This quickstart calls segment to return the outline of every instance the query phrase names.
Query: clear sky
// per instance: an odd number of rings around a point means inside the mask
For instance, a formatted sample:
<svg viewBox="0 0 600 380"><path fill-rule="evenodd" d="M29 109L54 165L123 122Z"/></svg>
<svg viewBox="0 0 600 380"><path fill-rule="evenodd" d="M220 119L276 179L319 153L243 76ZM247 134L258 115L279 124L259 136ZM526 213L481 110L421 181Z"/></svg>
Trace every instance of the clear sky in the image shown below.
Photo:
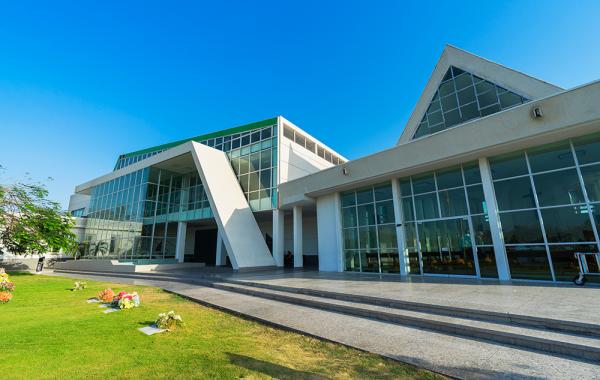
<svg viewBox="0 0 600 380"><path fill-rule="evenodd" d="M179 1L5 2L0 6L0 165L7 167L1 181L21 179L27 171L37 180L52 176L51 197L66 205L75 185L111 171L119 154L268 118L281 114L350 159L392 146L398 138L446 42L568 89L600 78L600 1L426 1L409 3L402 1L276 1L271 2Z"/></svg>

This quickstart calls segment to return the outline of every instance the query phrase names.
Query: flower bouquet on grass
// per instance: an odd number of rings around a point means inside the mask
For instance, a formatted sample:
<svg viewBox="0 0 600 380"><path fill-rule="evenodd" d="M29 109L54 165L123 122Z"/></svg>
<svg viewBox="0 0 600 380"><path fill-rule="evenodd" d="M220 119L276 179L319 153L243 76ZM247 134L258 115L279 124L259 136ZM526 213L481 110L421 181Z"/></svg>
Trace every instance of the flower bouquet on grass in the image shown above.
<svg viewBox="0 0 600 380"><path fill-rule="evenodd" d="M87 288L87 283L85 282L75 281L74 284L73 288L70 290L74 291L78 291L83 290Z"/></svg>
<svg viewBox="0 0 600 380"><path fill-rule="evenodd" d="M15 287L14 283L9 280L8 274L6 274L4 269L0 267L0 303L6 303L11 300L13 296L12 293L14 291Z"/></svg>
<svg viewBox="0 0 600 380"><path fill-rule="evenodd" d="M178 326L183 325L183 321L180 315L176 315L174 311L170 311L167 313L160 313L155 323L156 327L160 329L171 330Z"/></svg>
<svg viewBox="0 0 600 380"><path fill-rule="evenodd" d="M113 302L113 300L115 296L113 290L109 288L108 288L99 292L97 298L102 301L108 303Z"/></svg>
<svg viewBox="0 0 600 380"><path fill-rule="evenodd" d="M113 307L117 307L120 309L131 309L135 307L139 307L140 303L140 298L137 292L129 293L122 291L117 294L114 298L112 303Z"/></svg>

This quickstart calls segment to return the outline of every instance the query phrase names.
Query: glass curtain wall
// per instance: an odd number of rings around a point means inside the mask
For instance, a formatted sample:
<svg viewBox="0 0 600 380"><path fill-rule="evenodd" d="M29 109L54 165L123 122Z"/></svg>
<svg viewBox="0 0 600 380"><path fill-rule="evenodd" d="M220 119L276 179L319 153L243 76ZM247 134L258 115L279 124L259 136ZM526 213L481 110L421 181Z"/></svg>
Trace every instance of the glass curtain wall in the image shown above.
<svg viewBox="0 0 600 380"><path fill-rule="evenodd" d="M204 145L226 152L246 197L253 211L269 210L277 207L277 130L277 124L244 132L227 135L200 141ZM125 158L119 158L115 170L119 169L164 151L159 150Z"/></svg>
<svg viewBox="0 0 600 380"><path fill-rule="evenodd" d="M88 257L116 258L125 259L162 259L175 258L177 223L181 221L199 220L213 217L205 189L196 171L183 175L153 168L146 168L95 186L91 191L91 200L86 229L86 236L80 247L81 255ZM277 206L277 124L249 131L202 141L204 144L226 152L242 189L253 211L269 210Z"/></svg>
<svg viewBox="0 0 600 380"><path fill-rule="evenodd" d="M513 279L571 281L578 271L578 266L574 252L598 252L598 232L600 197L600 136L596 135L503 156L491 158L490 163L495 192L511 275ZM588 261L591 270L597 270L597 257Z"/></svg>
<svg viewBox="0 0 600 380"><path fill-rule="evenodd" d="M392 191L391 184L387 183L345 192L341 194L343 238L346 271L385 273L399 273L399 261Z"/></svg>
<svg viewBox="0 0 600 380"><path fill-rule="evenodd" d="M470 163L459 166L406 178L400 180L401 203L406 252L409 260L409 272L413 274L478 275L482 277L498 277L488 217L488 212L483 192L478 164Z"/></svg>

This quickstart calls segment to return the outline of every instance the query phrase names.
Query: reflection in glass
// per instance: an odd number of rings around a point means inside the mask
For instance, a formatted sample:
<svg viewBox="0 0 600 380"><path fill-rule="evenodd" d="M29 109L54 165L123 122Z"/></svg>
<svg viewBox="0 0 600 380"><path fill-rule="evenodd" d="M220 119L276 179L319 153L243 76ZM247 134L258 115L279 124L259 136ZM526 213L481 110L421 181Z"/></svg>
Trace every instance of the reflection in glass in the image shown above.
<svg viewBox="0 0 600 380"><path fill-rule="evenodd" d="M580 206L573 206L554 208L542 209L541 212L548 242L587 242L596 240L595 239L586 205Z"/></svg>
<svg viewBox="0 0 600 380"><path fill-rule="evenodd" d="M552 280L548 259L545 247L543 245L539 246L507 246L506 250L511 276L514 279Z"/></svg>
<svg viewBox="0 0 600 380"><path fill-rule="evenodd" d="M468 231L468 222L464 219L452 219L419 223L419 238L423 263L423 269L425 273L441 274L476 275L474 262L471 237Z"/></svg>
<svg viewBox="0 0 600 380"><path fill-rule="evenodd" d="M535 208L535 202L529 176L519 178L495 182L494 183L494 187L499 211L510 210L514 210L531 208Z"/></svg>
<svg viewBox="0 0 600 380"><path fill-rule="evenodd" d="M595 135L582 137L582 138L573 139L573 143L579 164L582 165L596 162L600 162L600 135L596 134Z"/></svg>
<svg viewBox="0 0 600 380"><path fill-rule="evenodd" d="M583 253L588 252L598 252L598 249L596 245L550 245L550 250L555 276L557 281L572 281L579 272L579 265L574 253L579 252ZM592 272L597 271L597 261L592 256L586 256L586 258L589 268ZM588 276L588 280L593 278L593 276Z"/></svg>
<svg viewBox="0 0 600 380"><path fill-rule="evenodd" d="M585 185L588 197L591 202L600 202L600 164L580 168Z"/></svg>
<svg viewBox="0 0 600 380"><path fill-rule="evenodd" d="M370 250L361 250L360 253L361 264L362 272L379 272L379 256L376 249Z"/></svg>
<svg viewBox="0 0 600 380"><path fill-rule="evenodd" d="M477 246L477 253L480 272L480 276L484 278L498 278L497 266L496 263L494 249L493 247L481 247Z"/></svg>
<svg viewBox="0 0 600 380"><path fill-rule="evenodd" d="M440 191L439 193L441 210L441 216L444 217L460 216L468 214L465 199L464 187L463 189L462 187L457 189Z"/></svg>
<svg viewBox="0 0 600 380"><path fill-rule="evenodd" d="M528 211L510 212L500 213L500 219L504 236L505 244L534 243L544 243L541 227L538 216L537 211L533 210Z"/></svg>
<svg viewBox="0 0 600 380"><path fill-rule="evenodd" d="M345 253L345 269L346 271L350 271L359 272L360 270L360 264L359 253L358 251L350 250L346 250Z"/></svg>
<svg viewBox="0 0 600 380"><path fill-rule="evenodd" d="M393 250L391 251L381 251L380 255L381 269L381 273L400 273L399 260L399 256L397 250Z"/></svg>
<svg viewBox="0 0 600 380"><path fill-rule="evenodd" d="M574 166L575 164L572 152L571 151L570 145L567 141L566 143L562 143L531 149L527 151L529 161L532 173L535 173L545 171Z"/></svg>
<svg viewBox="0 0 600 380"><path fill-rule="evenodd" d="M416 210L416 214L417 220L431 219L439 217L439 213L436 193L429 193L431 194L419 195L414 197L415 206Z"/></svg>
<svg viewBox="0 0 600 380"><path fill-rule="evenodd" d="M572 204L581 203L585 201L582 193L578 175L576 169L569 169L548 173L535 175L533 176L539 203L541 207L547 206Z"/></svg>
<svg viewBox="0 0 600 380"><path fill-rule="evenodd" d="M523 175L528 173L527 165L525 160L525 156L522 152L518 154L513 154L506 156L502 156L489 159L493 180Z"/></svg>

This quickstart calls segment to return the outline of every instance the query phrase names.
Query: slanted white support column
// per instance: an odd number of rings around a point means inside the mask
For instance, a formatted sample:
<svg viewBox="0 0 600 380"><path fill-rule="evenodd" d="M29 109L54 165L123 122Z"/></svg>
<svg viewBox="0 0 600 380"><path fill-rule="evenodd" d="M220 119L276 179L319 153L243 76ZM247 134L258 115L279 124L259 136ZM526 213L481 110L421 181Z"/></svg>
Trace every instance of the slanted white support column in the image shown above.
<svg viewBox="0 0 600 380"><path fill-rule="evenodd" d="M499 280L504 281L510 280L510 271L506 254L505 248L496 199L491 174L489 162L486 158L479 158L479 166L481 175L484 194L489 219L490 227L494 249Z"/></svg>
<svg viewBox="0 0 600 380"><path fill-rule="evenodd" d="M272 245L274 259L277 266L282 267L284 264L284 210L274 209L273 212L273 226L272 224L273 232L272 230L273 238L273 247Z"/></svg>
<svg viewBox="0 0 600 380"><path fill-rule="evenodd" d="M176 242L176 258L178 262L182 263L184 262L185 246L187 226L187 222L179 222L178 225L177 235Z"/></svg>
<svg viewBox="0 0 600 380"><path fill-rule="evenodd" d="M293 243L294 249L293 253L294 259L294 267L303 267L303 244L302 221L302 206L293 206Z"/></svg>
<svg viewBox="0 0 600 380"><path fill-rule="evenodd" d="M405 243L404 230L402 226L402 220L401 197L399 183L397 179L393 179L391 183L392 184L392 188L394 211L396 228L397 242L399 257L400 275L405 276L409 274L408 267L409 269L408 260L408 254L404 247L405 247Z"/></svg>

